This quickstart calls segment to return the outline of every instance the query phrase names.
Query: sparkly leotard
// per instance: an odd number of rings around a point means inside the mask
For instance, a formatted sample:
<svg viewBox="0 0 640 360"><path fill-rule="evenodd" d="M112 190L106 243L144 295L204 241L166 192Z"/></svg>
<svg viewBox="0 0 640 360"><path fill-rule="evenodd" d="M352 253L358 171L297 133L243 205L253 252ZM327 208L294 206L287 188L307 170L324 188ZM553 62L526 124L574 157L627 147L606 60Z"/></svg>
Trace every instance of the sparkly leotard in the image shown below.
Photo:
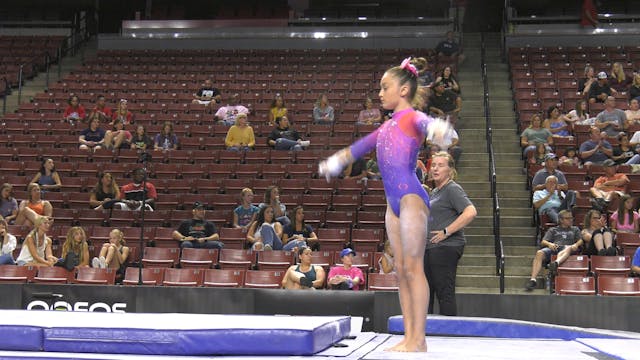
<svg viewBox="0 0 640 360"><path fill-rule="evenodd" d="M354 158L360 158L376 147L378 162L388 204L397 217L400 213L400 201L404 195L415 194L421 197L429 207L429 197L417 177L415 172L418 152L427 131L428 126L433 119L422 113L409 108L393 114L392 118L380 126L377 130L353 144L350 149Z"/></svg>

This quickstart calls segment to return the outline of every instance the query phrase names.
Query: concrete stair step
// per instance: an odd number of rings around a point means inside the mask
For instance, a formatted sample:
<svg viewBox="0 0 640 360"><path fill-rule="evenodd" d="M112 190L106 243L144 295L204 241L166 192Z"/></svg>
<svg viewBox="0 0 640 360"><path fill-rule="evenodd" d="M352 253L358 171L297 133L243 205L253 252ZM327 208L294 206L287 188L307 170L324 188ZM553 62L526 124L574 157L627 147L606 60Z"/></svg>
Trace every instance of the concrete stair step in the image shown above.
<svg viewBox="0 0 640 360"><path fill-rule="evenodd" d="M535 254L536 248L532 245L528 246L516 245L509 246L505 246L504 250L505 252L505 256L534 256L531 254ZM492 246L471 244L466 246L465 245L464 256L494 255L494 247Z"/></svg>
<svg viewBox="0 0 640 360"><path fill-rule="evenodd" d="M526 236L535 236L535 229L529 225L523 227L515 226L501 226L501 237L506 238L523 235ZM465 235L486 236L493 236L493 223L489 226L485 225L477 225L474 220L470 225L465 228Z"/></svg>
<svg viewBox="0 0 640 360"><path fill-rule="evenodd" d="M528 235L507 235L501 234L501 239L504 247L517 246L533 246L532 250L535 248L534 241L534 234ZM490 246L493 250L494 244L494 235L474 235L469 233L469 231L465 230L465 236L468 244L476 245L481 246ZM534 253L535 249L531 251Z"/></svg>
<svg viewBox="0 0 640 360"><path fill-rule="evenodd" d="M500 292L499 288L489 288L467 287L462 287L456 286L456 293L461 294L499 294ZM504 294L509 294L532 295L548 295L548 291L541 289L537 289L530 292L525 292L523 288L509 288L505 287Z"/></svg>
<svg viewBox="0 0 640 360"><path fill-rule="evenodd" d="M458 275L456 278L456 286L463 287L488 288L495 288L499 289L499 276L467 275ZM518 291L525 294L524 286L529 277L527 276L505 276L505 287L513 290L511 291ZM541 281L538 281L539 287ZM541 287L540 291L544 291ZM542 281L542 286L545 284Z"/></svg>

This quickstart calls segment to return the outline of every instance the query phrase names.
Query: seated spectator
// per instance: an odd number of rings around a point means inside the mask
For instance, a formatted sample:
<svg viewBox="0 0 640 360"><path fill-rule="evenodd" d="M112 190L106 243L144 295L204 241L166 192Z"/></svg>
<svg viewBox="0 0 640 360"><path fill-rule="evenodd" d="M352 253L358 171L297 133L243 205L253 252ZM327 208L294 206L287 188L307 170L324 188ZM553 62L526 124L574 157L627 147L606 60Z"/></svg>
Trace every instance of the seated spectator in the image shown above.
<svg viewBox="0 0 640 360"><path fill-rule="evenodd" d="M637 152L640 151L640 150L638 147L639 144L640 146L640 131L636 131L633 135L631 139L629 141L629 145L635 148Z"/></svg>
<svg viewBox="0 0 640 360"><path fill-rule="evenodd" d="M311 226L305 223L304 218L304 210L303 206L298 206L293 209L294 220L288 225L284 226L282 239L284 244L296 243L295 247L300 248L308 246L312 248L319 248L318 238Z"/></svg>
<svg viewBox="0 0 640 360"><path fill-rule="evenodd" d="M131 139L131 149L140 150L144 150L152 148L154 145L154 141L147 135L145 127L142 125L137 125L136 130Z"/></svg>
<svg viewBox="0 0 640 360"><path fill-rule="evenodd" d="M353 266L353 257L356 253L350 248L346 248L341 251L340 256L343 265L331 267L328 277L328 283L331 289L340 290L352 290L357 291L364 286L365 280L363 273L358 267Z"/></svg>
<svg viewBox="0 0 640 360"><path fill-rule="evenodd" d="M15 223L18 225L32 226L39 216L50 217L53 215L53 209L50 202L42 199L42 194L40 186L35 183L30 183L27 188L27 199L22 201L20 203Z"/></svg>
<svg viewBox="0 0 640 360"><path fill-rule="evenodd" d="M79 137L80 149L94 151L101 149L103 147L105 132L100 126L99 116L95 116L89 119L89 124L88 128L82 130Z"/></svg>
<svg viewBox="0 0 640 360"><path fill-rule="evenodd" d="M65 241L62 246L61 258L55 263L55 266L60 266L65 268L70 271L77 267L88 267L90 258L86 236L86 234L83 228L78 226L75 226L68 229Z"/></svg>
<svg viewBox="0 0 640 360"><path fill-rule="evenodd" d="M624 111L616 108L616 101L614 96L608 96L605 102L605 109L596 116L595 126L606 133L609 136L613 137L617 136L620 131L623 131L626 120L626 115Z"/></svg>
<svg viewBox="0 0 640 360"><path fill-rule="evenodd" d="M117 117L117 118L113 120L113 126L112 130L106 131L104 139L104 148L111 149L130 148L130 143L132 136L129 131L125 130L123 121L121 117Z"/></svg>
<svg viewBox="0 0 640 360"><path fill-rule="evenodd" d="M603 103L606 101L607 97L612 96L612 94L616 94L617 92L616 90L611 88L608 82L607 75L605 72L599 72L597 76L597 82L593 83L590 88L588 95L589 103L594 103L598 102Z"/></svg>
<svg viewBox="0 0 640 360"><path fill-rule="evenodd" d="M552 153L548 153L545 157L544 162L544 167L536 172L533 177L531 182L532 184L532 191L542 190L546 188L546 179L550 176L555 176L557 180L557 186L559 190L564 192L571 191L568 188L568 183L565 176L563 172L558 169L559 162L556 154Z"/></svg>
<svg viewBox="0 0 640 360"><path fill-rule="evenodd" d="M584 242L584 248L582 253L589 256L594 255L605 256L615 256L617 251L614 245L613 236L612 232L606 226L606 218L599 210L591 209L585 214L584 225L581 235Z"/></svg>
<svg viewBox="0 0 640 360"><path fill-rule="evenodd" d="M145 181L145 169L139 168L132 173L133 181L121 187L120 192L119 201L114 203L113 207L117 209L130 210L136 211L140 210L144 204L146 211L153 211L157 197L156 187L150 181ZM144 190L142 186L143 180L145 185Z"/></svg>
<svg viewBox="0 0 640 360"><path fill-rule="evenodd" d="M282 287L285 289L322 289L324 285L325 273L323 266L312 264L312 250L308 247L300 247L298 251L299 264L290 266L284 276L282 282Z"/></svg>
<svg viewBox="0 0 640 360"><path fill-rule="evenodd" d="M546 178L545 187L544 189L535 191L533 195L533 206L540 215L547 215L552 222L558 224L559 220L559 213L563 210L570 210L575 203L575 197L565 193L558 189L558 179L552 175Z"/></svg>
<svg viewBox="0 0 640 360"><path fill-rule="evenodd" d="M250 111L247 107L241 105L241 101L240 94L236 93L232 95L230 103L225 106L220 107L214 115L214 119L217 123L225 125L230 126L234 125L236 121L236 117L240 114L248 115Z"/></svg>
<svg viewBox="0 0 640 360"><path fill-rule="evenodd" d="M423 57L413 58L413 63L416 68L418 72L418 87L429 87L433 83L435 78L433 73L431 70L430 65L427 59Z"/></svg>
<svg viewBox="0 0 640 360"><path fill-rule="evenodd" d="M381 176L379 168L377 161L377 154L375 151L371 153L371 158L367 161L366 166L367 178L371 180L381 180Z"/></svg>
<svg viewBox="0 0 640 360"><path fill-rule="evenodd" d="M455 125L458 115L461 110L462 100L458 94L450 90L446 90L444 82L440 81L435 83L431 97L429 99L429 112L439 117L449 117L449 121Z"/></svg>
<svg viewBox="0 0 640 360"><path fill-rule="evenodd" d="M286 215L286 205L280 202L279 193L280 195L280 189L276 186L269 186L265 191L263 202L257 206L261 209L269 205L273 207L274 211L274 218L284 226L290 223L290 219Z"/></svg>
<svg viewBox="0 0 640 360"><path fill-rule="evenodd" d="M576 102L575 108L566 115L566 119L569 123L571 125L578 123L581 123L592 117L589 114L587 100L581 99Z"/></svg>
<svg viewBox="0 0 640 360"><path fill-rule="evenodd" d="M378 266L380 270L379 273L384 274L394 273L396 272L394 256L393 250L390 241L386 240L384 244L384 249L381 257L378 262Z"/></svg>
<svg viewBox="0 0 640 360"><path fill-rule="evenodd" d="M578 156L577 157L576 149L573 147L569 147L565 149L564 155L560 158L559 163L561 165L576 166L580 166L581 162Z"/></svg>
<svg viewBox="0 0 640 360"><path fill-rule="evenodd" d="M99 256L92 259L92 268L106 268L117 269L117 274L124 274L130 251L129 247L126 246L126 242L124 234L120 229L113 229L109 234L109 242L103 244L100 250Z"/></svg>
<svg viewBox="0 0 640 360"><path fill-rule="evenodd" d="M120 198L120 190L112 174L108 172L104 172L99 180L91 191L90 193L89 206L95 210L110 209L115 201Z"/></svg>
<svg viewBox="0 0 640 360"><path fill-rule="evenodd" d="M454 160L455 164L458 164L462 153L462 149L459 145L459 137L457 132L455 129L451 129L450 131L445 134L439 145L435 145L430 138L426 137L426 143L430 148L435 147L434 151L444 151L449 152L452 156Z"/></svg>
<svg viewBox="0 0 640 360"><path fill-rule="evenodd" d="M623 232L628 233L636 233L640 232L640 214L634 209L634 200L631 196L624 194L620 199L618 208L610 217L609 221L612 231L615 233Z"/></svg>
<svg viewBox="0 0 640 360"><path fill-rule="evenodd" d="M631 265L631 272L637 276L640 275L640 247L638 248L637 248L633 257Z"/></svg>
<svg viewBox="0 0 640 360"><path fill-rule="evenodd" d="M544 263L549 263L549 268L552 273L556 272L559 265L563 263L573 254L578 252L583 244L580 229L573 225L573 217L570 211L566 210L562 210L559 214L560 221L558 225L547 230L540 244L541 249L536 252L532 267L531 278L527 282L525 288L527 291L531 291L537 287L537 277L541 270ZM551 262L552 255L558 255L555 261Z"/></svg>
<svg viewBox="0 0 640 360"><path fill-rule="evenodd" d="M463 55L462 50L459 45L456 41L454 35L455 34L451 31L446 32L446 39L442 41L436 45L435 50L438 56L457 57L458 64L461 64L464 60L465 56Z"/></svg>
<svg viewBox="0 0 640 360"><path fill-rule="evenodd" d="M595 70L591 65L586 65L584 71L583 79L582 77L578 82L578 90L582 95L582 96L587 98L590 93L591 87L598 82L598 81L595 75Z"/></svg>
<svg viewBox="0 0 640 360"><path fill-rule="evenodd" d="M67 122L71 124L75 124L75 123L83 121L86 117L86 113L84 107L80 103L78 96L72 95L68 101L68 105L63 114L63 122Z"/></svg>
<svg viewBox="0 0 640 360"><path fill-rule="evenodd" d="M52 254L52 243L51 238L47 236L47 233L50 229L53 220L47 217L39 216L34 220L34 228L26 237L22 245L20 253L16 261L17 265L22 266L52 266L59 260Z"/></svg>
<svg viewBox="0 0 640 360"><path fill-rule="evenodd" d="M536 149L536 144L541 143L550 151L553 143L553 135L549 130L541 126L542 122L541 116L535 113L532 117L530 126L523 131L520 137L520 142L523 149L523 155L526 160L528 153Z"/></svg>
<svg viewBox="0 0 640 360"><path fill-rule="evenodd" d="M603 139L600 129L598 127L592 126L590 129L589 139L580 145L579 153L584 165L589 166L592 164L601 165L614 154L611 144L605 139Z"/></svg>
<svg viewBox="0 0 640 360"><path fill-rule="evenodd" d="M286 106L285 102L283 98L280 93L277 93L275 97L272 101L270 107L268 117L268 125L272 126L276 125L276 120L281 117L286 117L288 112Z"/></svg>
<svg viewBox="0 0 640 360"><path fill-rule="evenodd" d="M297 130L291 128L287 115L275 119L276 126L269 135L267 141L269 146L276 150L284 150L301 151L305 147L310 145L310 141L304 141Z"/></svg>
<svg viewBox="0 0 640 360"><path fill-rule="evenodd" d="M629 88L628 94L630 100L640 97L640 73L638 72L634 72L633 76L633 80Z"/></svg>
<svg viewBox="0 0 640 360"><path fill-rule="evenodd" d="M58 190L62 187L61 180L59 174L55 169L54 161L50 158L46 158L42 160L42 164L40 170L32 179L29 184L36 183L40 186L43 191L51 191Z"/></svg>
<svg viewBox="0 0 640 360"><path fill-rule="evenodd" d="M259 207L254 205L253 204L254 192L249 188L244 188L241 192L241 204L234 209L233 214L233 228L241 228L246 232L248 228L256 218L256 216L259 211Z"/></svg>
<svg viewBox="0 0 640 360"><path fill-rule="evenodd" d="M372 100L368 96L363 104L363 108L358 115L357 124L362 125L380 125L382 121L382 117L380 112L378 108L374 108Z"/></svg>
<svg viewBox="0 0 640 360"><path fill-rule="evenodd" d="M88 118L92 118L97 115L100 119L101 123L105 123L111 121L112 117L112 113L111 109L106 105L106 101L104 95L98 95L96 99L96 103L94 107L90 112Z"/></svg>
<svg viewBox="0 0 640 360"><path fill-rule="evenodd" d="M326 94L320 95L315 104L313 110L313 124L332 124L335 119L334 108L328 104L328 98Z"/></svg>
<svg viewBox="0 0 640 360"><path fill-rule="evenodd" d="M631 77L626 74L623 67L621 63L615 61L612 65L611 71L609 75L610 83L612 88L619 92L623 91L627 91L631 83Z"/></svg>
<svg viewBox="0 0 640 360"><path fill-rule="evenodd" d="M220 240L218 232L214 223L209 221L205 220L205 206L200 202L194 202L192 210L193 215L192 219L182 221L178 229L173 232L173 239L179 241L181 248L195 248L218 249L222 249L224 245Z"/></svg>
<svg viewBox="0 0 640 360"><path fill-rule="evenodd" d="M627 130L631 126L640 124L640 100L635 98L629 101L629 108L625 112L626 120L624 126L624 130Z"/></svg>
<svg viewBox="0 0 640 360"><path fill-rule="evenodd" d="M2 240L2 246L0 250L0 265L14 265L13 252L17 246L17 240L15 236L9 233L8 228L8 224L6 220L0 217L0 237Z"/></svg>
<svg viewBox="0 0 640 360"><path fill-rule="evenodd" d="M453 74L451 66L445 66L435 81L437 83L441 82L444 84L445 90L450 90L460 95L461 90L457 80Z"/></svg>
<svg viewBox="0 0 640 360"><path fill-rule="evenodd" d="M165 121L162 128L161 133L157 134L154 140L154 150L162 151L177 150L179 142L177 136L174 132L173 128L173 124L169 121Z"/></svg>
<svg viewBox="0 0 640 360"><path fill-rule="evenodd" d="M213 109L213 105L220 103L221 99L221 94L219 90L213 86L212 80L206 79L203 86L198 91L194 96L194 98L192 101L193 104L199 104L204 105L206 109Z"/></svg>
<svg viewBox="0 0 640 360"><path fill-rule="evenodd" d="M529 159L529 164L534 165L544 165L547 156L550 152L547 149L544 144L540 143L539 143L537 144L536 145L536 149L534 154Z"/></svg>
<svg viewBox="0 0 640 360"><path fill-rule="evenodd" d="M113 112L112 117L111 125L114 125L116 120L120 120L124 125L131 125L134 121L132 112L128 110L128 101L125 99L121 99L118 103L115 111Z"/></svg>
<svg viewBox="0 0 640 360"><path fill-rule="evenodd" d="M231 126L226 134L225 143L227 150L236 151L242 151L253 150L255 146L255 138L253 128L248 123L246 114L237 114L235 121L235 125Z"/></svg>
<svg viewBox="0 0 640 360"><path fill-rule="evenodd" d="M247 232L247 241L252 244L251 248L256 251L267 250L287 250L291 251L295 246L295 241L285 245L284 246L281 240L283 232L283 227L275 218L273 205L266 205L268 206L261 207L254 222L250 226Z"/></svg>
<svg viewBox="0 0 640 360"><path fill-rule="evenodd" d="M617 137L620 144L614 148L612 158L617 165L626 164L624 165L640 164L640 155L634 152L634 147L631 146L627 134L621 131Z"/></svg>
<svg viewBox="0 0 640 360"><path fill-rule="evenodd" d="M547 119L544 120L542 126L550 131L554 136L561 137L567 137L571 136L570 127L566 120L568 119L563 115L561 113L559 109L556 105L552 105L548 108L547 115Z"/></svg>
<svg viewBox="0 0 640 360"><path fill-rule="evenodd" d="M625 196L630 179L623 173L617 173L617 166L613 160L607 158L603 163L605 174L594 181L594 186L590 189L590 193L595 203L596 207L605 210L609 203L616 197Z"/></svg>
<svg viewBox="0 0 640 360"><path fill-rule="evenodd" d="M17 216L18 212L18 204L16 199L12 195L12 185L8 183L5 183L0 186L0 218L4 219L8 224L12 224L15 220Z"/></svg>
<svg viewBox="0 0 640 360"><path fill-rule="evenodd" d="M367 177L366 166L366 162L364 158L360 158L351 163L345 167L342 174L342 178L347 179L352 179L359 180Z"/></svg>

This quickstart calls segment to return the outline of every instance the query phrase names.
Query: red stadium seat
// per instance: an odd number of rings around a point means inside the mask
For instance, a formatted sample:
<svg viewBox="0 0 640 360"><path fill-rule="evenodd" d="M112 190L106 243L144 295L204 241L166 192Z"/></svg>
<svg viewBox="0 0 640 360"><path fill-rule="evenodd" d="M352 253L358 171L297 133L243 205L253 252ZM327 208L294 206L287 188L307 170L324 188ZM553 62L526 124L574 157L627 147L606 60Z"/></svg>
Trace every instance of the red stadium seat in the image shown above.
<svg viewBox="0 0 640 360"><path fill-rule="evenodd" d="M203 283L205 287L242 287L244 283L245 270L231 269L209 269L204 272L204 279Z"/></svg>

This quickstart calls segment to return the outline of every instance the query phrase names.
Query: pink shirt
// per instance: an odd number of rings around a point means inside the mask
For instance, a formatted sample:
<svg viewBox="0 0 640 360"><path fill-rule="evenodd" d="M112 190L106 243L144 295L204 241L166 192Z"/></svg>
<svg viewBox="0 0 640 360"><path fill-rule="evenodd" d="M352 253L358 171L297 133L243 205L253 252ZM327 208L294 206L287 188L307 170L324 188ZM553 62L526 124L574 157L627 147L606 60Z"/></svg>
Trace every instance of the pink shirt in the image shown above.
<svg viewBox="0 0 640 360"><path fill-rule="evenodd" d="M328 277L330 279L338 275L346 276L351 279L355 279L356 277L360 279L359 284L354 284L352 290L360 290L360 285L364 285L365 279L361 270L357 267L352 266L351 268L345 270L344 266L331 267Z"/></svg>
<svg viewBox="0 0 640 360"><path fill-rule="evenodd" d="M615 211L610 217L611 222L616 222L616 230L623 232L634 232L635 228L634 224L640 219L640 213L633 211L633 221L630 221L628 214L625 212L624 218L622 222L618 218L618 211Z"/></svg>

